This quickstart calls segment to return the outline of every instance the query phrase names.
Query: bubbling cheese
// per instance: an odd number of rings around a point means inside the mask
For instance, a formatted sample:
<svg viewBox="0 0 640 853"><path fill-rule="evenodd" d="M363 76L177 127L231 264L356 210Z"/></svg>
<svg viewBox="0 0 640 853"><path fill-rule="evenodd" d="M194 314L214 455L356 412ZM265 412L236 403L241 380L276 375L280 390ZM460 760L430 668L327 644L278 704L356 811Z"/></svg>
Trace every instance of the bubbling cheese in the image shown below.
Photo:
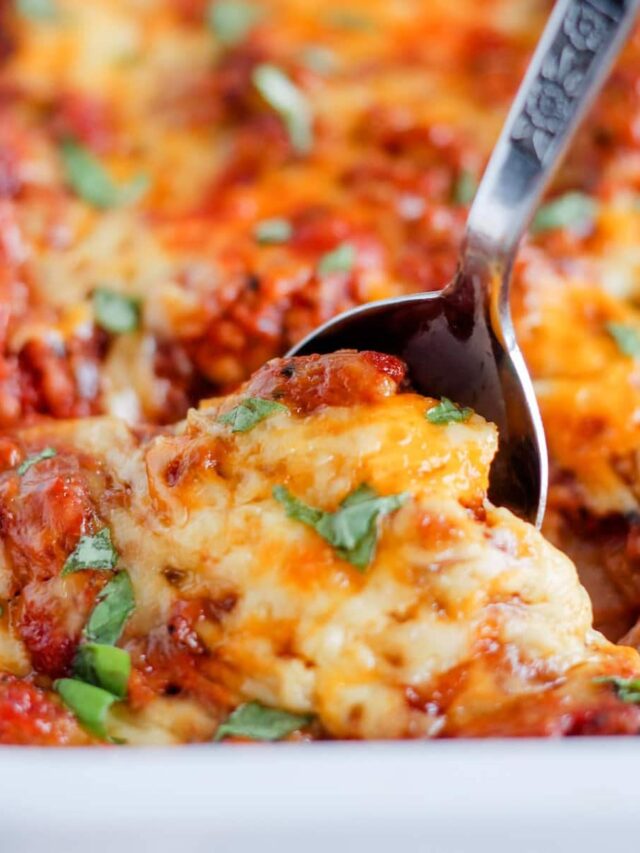
<svg viewBox="0 0 640 853"><path fill-rule="evenodd" d="M579 727L578 718L604 702L622 719L636 712L594 681L597 674L640 672L640 659L633 650L614 647L591 628L591 607L572 564L528 525L486 501L489 467L497 446L496 428L474 414L465 423L433 424L424 415L436 402L411 393L395 393L395 359L343 354L269 364L245 391L229 399L210 400L179 427L141 441L122 423L109 418L38 427L22 433L22 441L40 440L90 455L102 475L89 486L134 586L137 606L123 640L143 672L160 644L173 642L163 629L172 623L202 678L212 680L231 705L250 700L315 717L324 733L338 738L397 738L481 733L489 720L502 733L559 733ZM406 493L404 505L377 521L375 556L363 571L352 565L312 527L288 516L273 490L280 485L310 506L330 512L364 482L379 495ZM283 406L244 432L235 432L219 415L240 404L252 388L271 388ZM191 739L213 731L222 711L209 705L209 725L184 723L190 705L178 701L173 735L170 698L162 697L165 732L157 738ZM136 711L135 704L118 715L129 720L129 738L153 739L143 721L159 717L153 710ZM174 613L195 601L204 607L187 630ZM351 389L351 405L328 404L337 382Z"/></svg>

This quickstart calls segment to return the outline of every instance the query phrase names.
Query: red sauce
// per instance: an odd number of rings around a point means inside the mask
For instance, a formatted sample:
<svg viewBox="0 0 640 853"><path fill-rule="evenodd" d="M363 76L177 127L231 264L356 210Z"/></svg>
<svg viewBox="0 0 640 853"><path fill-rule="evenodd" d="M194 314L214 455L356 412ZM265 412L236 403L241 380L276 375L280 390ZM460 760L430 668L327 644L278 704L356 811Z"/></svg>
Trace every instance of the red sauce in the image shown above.
<svg viewBox="0 0 640 853"><path fill-rule="evenodd" d="M30 681L18 679L10 675L0 675L0 744L10 745L57 746L90 744L94 741L79 726L70 712L64 708L61 702L49 692L39 688Z"/></svg>

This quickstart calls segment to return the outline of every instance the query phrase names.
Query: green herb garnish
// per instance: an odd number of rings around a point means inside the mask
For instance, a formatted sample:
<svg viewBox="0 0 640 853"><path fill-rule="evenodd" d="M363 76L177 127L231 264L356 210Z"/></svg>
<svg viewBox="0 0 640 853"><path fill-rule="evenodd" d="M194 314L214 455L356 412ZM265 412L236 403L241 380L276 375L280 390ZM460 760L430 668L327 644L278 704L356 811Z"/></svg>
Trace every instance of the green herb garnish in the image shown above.
<svg viewBox="0 0 640 853"><path fill-rule="evenodd" d="M324 254L320 259L318 266L318 273L322 276L329 275L335 273L347 273L351 271L355 262L356 256L355 248L350 243L342 243L334 249Z"/></svg>
<svg viewBox="0 0 640 853"><path fill-rule="evenodd" d="M109 710L114 703L118 701L118 697L103 689L73 678L62 678L54 682L54 688L67 706L84 726L97 736L106 739L110 739L106 730L106 718Z"/></svg>
<svg viewBox="0 0 640 853"><path fill-rule="evenodd" d="M126 622L135 609L135 602L132 584L129 575L126 571L120 571L109 581L98 595L97 602L83 631L83 639L89 643L113 645L118 641Z"/></svg>
<svg viewBox="0 0 640 853"><path fill-rule="evenodd" d="M254 229L254 236L258 243L265 244L278 244L287 242L291 238L293 229L289 221L283 218L271 218L257 223Z"/></svg>
<svg viewBox="0 0 640 853"><path fill-rule="evenodd" d="M120 571L103 589L84 629L81 643L77 650L73 663L73 678L59 679L54 686L67 705L74 713L80 722L96 735L110 740L105 727L105 721L108 710L114 702L126 698L128 691L128 682L131 671L131 660L128 652L115 646L125 624L135 605L132 586L127 571ZM94 537L82 537L94 540L109 529L105 528Z"/></svg>
<svg viewBox="0 0 640 853"><path fill-rule="evenodd" d="M335 549L339 556L360 570L364 570L370 563L373 558L378 536L378 519L400 508L408 499L409 495L405 493L389 496L379 496L369 485L363 484L342 501L339 509L334 512L328 512L310 506L294 496L283 486L276 486L273 490L273 497L284 506L287 516L310 526Z"/></svg>
<svg viewBox="0 0 640 853"><path fill-rule="evenodd" d="M452 423L464 423L474 414L473 409L459 406L446 397L442 397L440 403L425 412L425 417L430 423L438 425L444 425Z"/></svg>
<svg viewBox="0 0 640 853"><path fill-rule="evenodd" d="M72 140L66 140L59 146L67 182L76 193L87 202L99 208L109 208L134 203L145 193L150 183L145 175L138 175L129 182L120 186L115 183L94 155L86 148Z"/></svg>
<svg viewBox="0 0 640 853"><path fill-rule="evenodd" d="M263 14L260 9L252 3L241 0L217 0L217 2L211 3L208 8L206 18L208 25L221 43L226 46L233 46L242 42Z"/></svg>
<svg viewBox="0 0 640 853"><path fill-rule="evenodd" d="M219 726L214 737L214 741L220 741L229 736L243 737L259 741L277 741L310 723L313 717L307 715L300 715L265 706L258 702L253 701L239 706L233 711L226 721Z"/></svg>
<svg viewBox="0 0 640 853"><path fill-rule="evenodd" d="M627 703L640 703L640 678L624 678L616 676L609 676L594 679L595 683L612 684L616 690L618 697L623 701Z"/></svg>
<svg viewBox="0 0 640 853"><path fill-rule="evenodd" d="M291 144L295 151L300 154L307 154L311 150L313 142L312 127L313 121L311 108L305 95L291 80L287 74L275 65L266 62L257 66L254 70L252 79L257 89L263 98L279 115L286 126Z"/></svg>
<svg viewBox="0 0 640 853"><path fill-rule="evenodd" d="M287 407L275 401L250 397L241 401L239 405L217 418L219 422L230 426L233 433L245 433L270 416L278 412L288 411Z"/></svg>
<svg viewBox="0 0 640 853"><path fill-rule="evenodd" d="M640 356L640 332L631 326L621 323L611 322L606 325L606 329L613 339L622 353L627 356L636 358Z"/></svg>
<svg viewBox="0 0 640 853"><path fill-rule="evenodd" d="M140 305L138 300L106 288L97 288L93 294L93 308L96 322L99 327L112 334L119 334L133 331L138 328L140 321Z"/></svg>
<svg viewBox="0 0 640 853"><path fill-rule="evenodd" d="M595 200L589 196L579 192L569 192L541 206L534 217L531 228L533 234L560 228L566 228L581 231L590 226L597 212L598 206Z"/></svg>
<svg viewBox="0 0 640 853"><path fill-rule="evenodd" d="M50 446L35 454L29 456L16 468L18 476L23 476L32 466L43 460L56 456L57 451Z"/></svg>
<svg viewBox="0 0 640 853"><path fill-rule="evenodd" d="M117 564L119 556L112 542L110 528L104 527L95 534L82 536L74 550L67 559L61 572L62 576L81 570L112 570Z"/></svg>
<svg viewBox="0 0 640 853"><path fill-rule="evenodd" d="M43 21L53 21L57 19L59 14L54 0L16 0L16 11L21 17Z"/></svg>
<svg viewBox="0 0 640 853"><path fill-rule="evenodd" d="M325 15L325 19L328 24L337 28L355 31L362 31L372 29L373 23L370 18L356 10L345 8L332 10Z"/></svg>
<svg viewBox="0 0 640 853"><path fill-rule="evenodd" d="M478 187L478 182L474 174L467 170L462 170L460 173L454 186L453 197L455 204L462 205L468 205L472 202Z"/></svg>
<svg viewBox="0 0 640 853"><path fill-rule="evenodd" d="M130 656L128 652L113 645L93 643L83 643L78 648L73 665L73 672L74 676L84 682L101 688L122 699L126 697L129 677L131 670Z"/></svg>
<svg viewBox="0 0 640 853"><path fill-rule="evenodd" d="M121 571L107 584L99 595L98 600L83 632L83 640L76 653L73 664L73 679L63 679L56 684L62 684L66 694L59 690L65 701L72 709L80 721L99 736L107 737L103 719L113 701L126 698L131 667L131 660L128 652L115 646L126 621L134 608L133 589L127 572ZM85 691L77 685L83 685L99 690L99 692Z"/></svg>
<svg viewBox="0 0 640 853"><path fill-rule="evenodd" d="M338 63L337 57L334 51L327 47L320 45L309 45L302 50L301 57L302 61L307 68L318 74L327 74L335 70Z"/></svg>

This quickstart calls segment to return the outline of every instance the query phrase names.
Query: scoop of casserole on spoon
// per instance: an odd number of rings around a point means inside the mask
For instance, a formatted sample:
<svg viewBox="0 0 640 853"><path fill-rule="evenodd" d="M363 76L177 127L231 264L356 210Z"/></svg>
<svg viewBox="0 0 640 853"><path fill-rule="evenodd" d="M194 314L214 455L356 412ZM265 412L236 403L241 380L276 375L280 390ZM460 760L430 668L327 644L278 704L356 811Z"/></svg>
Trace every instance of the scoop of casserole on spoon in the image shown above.
<svg viewBox="0 0 640 853"><path fill-rule="evenodd" d="M500 434L499 450L491 470L491 500L509 507L522 517L540 524L544 513L548 476L545 438L532 384L514 335L509 305L509 288L514 256L540 197L575 130L600 87L633 22L640 0L558 0L538 45L482 179L470 211L456 275L443 290L368 303L328 321L293 348L289 354L325 353L344 348L375 350L399 356L408 364L411 385L423 395L446 398L473 409L497 424Z"/></svg>

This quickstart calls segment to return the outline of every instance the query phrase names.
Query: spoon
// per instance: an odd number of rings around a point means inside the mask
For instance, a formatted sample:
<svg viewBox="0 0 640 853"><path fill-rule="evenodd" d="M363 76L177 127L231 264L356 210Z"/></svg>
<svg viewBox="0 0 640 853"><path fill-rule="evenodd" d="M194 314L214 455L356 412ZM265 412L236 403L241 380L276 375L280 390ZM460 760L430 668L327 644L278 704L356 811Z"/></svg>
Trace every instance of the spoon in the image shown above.
<svg viewBox="0 0 640 853"><path fill-rule="evenodd" d="M431 397L445 397L472 408L499 427L499 449L490 471L490 500L541 526L546 501L548 468L544 430L529 374L515 339L509 304L510 277L517 248L543 191L586 110L599 89L633 22L640 0L559 0L554 8L511 109L471 206L455 278L441 291L410 295L365 304L331 319L296 345L288 355L332 352L344 348L380 351L398 356L407 363L411 385L418 392Z"/></svg>

